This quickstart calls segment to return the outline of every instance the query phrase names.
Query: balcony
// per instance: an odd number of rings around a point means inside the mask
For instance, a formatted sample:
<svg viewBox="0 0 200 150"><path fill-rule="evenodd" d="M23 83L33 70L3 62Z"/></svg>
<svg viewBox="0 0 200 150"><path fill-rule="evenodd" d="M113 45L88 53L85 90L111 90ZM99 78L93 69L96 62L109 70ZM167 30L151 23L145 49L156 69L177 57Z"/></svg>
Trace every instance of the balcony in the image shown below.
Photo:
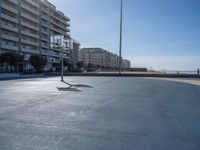
<svg viewBox="0 0 200 150"><path fill-rule="evenodd" d="M44 8L42 8L41 11L47 14L51 13L50 12L50 11Z"/></svg>
<svg viewBox="0 0 200 150"><path fill-rule="evenodd" d="M70 38L70 35L66 33L64 33L62 34L66 37L64 38Z"/></svg>
<svg viewBox="0 0 200 150"><path fill-rule="evenodd" d="M39 54L41 52L38 50L34 50L30 48L25 48L21 47L21 51L24 52L28 53Z"/></svg>
<svg viewBox="0 0 200 150"><path fill-rule="evenodd" d="M67 32L70 32L70 30L71 29L67 28Z"/></svg>
<svg viewBox="0 0 200 150"><path fill-rule="evenodd" d="M41 40L47 42L49 42L49 38L43 37L42 36Z"/></svg>
<svg viewBox="0 0 200 150"><path fill-rule="evenodd" d="M25 26L26 27L30 28L34 30L39 31L39 27L33 25L29 23L22 21L21 20L21 25Z"/></svg>
<svg viewBox="0 0 200 150"><path fill-rule="evenodd" d="M49 48L50 46L50 44L48 43L42 43L41 47L42 46L44 48Z"/></svg>
<svg viewBox="0 0 200 150"><path fill-rule="evenodd" d="M69 25L70 26L68 22L70 22L68 20L64 20L63 17L58 17L57 15L57 18L55 14L51 14L51 17L59 21L68 26Z"/></svg>
<svg viewBox="0 0 200 150"><path fill-rule="evenodd" d="M42 33L49 36L49 31L41 30Z"/></svg>
<svg viewBox="0 0 200 150"><path fill-rule="evenodd" d="M41 51L42 55L46 55L49 56L49 51L47 50L43 50Z"/></svg>
<svg viewBox="0 0 200 150"><path fill-rule="evenodd" d="M29 0L25 1L32 5L38 8L39 8L39 4L31 0Z"/></svg>
<svg viewBox="0 0 200 150"><path fill-rule="evenodd" d="M70 57L68 53L67 54L63 54L63 58L70 59Z"/></svg>
<svg viewBox="0 0 200 150"><path fill-rule="evenodd" d="M47 28L49 28L49 24L42 22L41 21L41 25Z"/></svg>
<svg viewBox="0 0 200 150"><path fill-rule="evenodd" d="M40 51L36 50L33 50L29 48L21 48L22 53L23 52L35 54L40 54Z"/></svg>
<svg viewBox="0 0 200 150"><path fill-rule="evenodd" d="M18 10L14 8L11 6L7 5L3 3L2 2L0 6L2 6L0 7L6 9L6 10L11 12L15 14L18 14Z"/></svg>
<svg viewBox="0 0 200 150"><path fill-rule="evenodd" d="M9 21L11 21L15 23L18 23L18 19L10 16L6 14L3 14L2 12L1 17L1 18L5 19Z"/></svg>
<svg viewBox="0 0 200 150"><path fill-rule="evenodd" d="M67 27L70 27L70 23L67 23Z"/></svg>
<svg viewBox="0 0 200 150"><path fill-rule="evenodd" d="M39 36L38 34L34 34L30 32L26 31L21 31L21 33L25 35L30 37L37 38L38 40Z"/></svg>
<svg viewBox="0 0 200 150"><path fill-rule="evenodd" d="M50 29L53 30L53 31L58 33L59 34L63 35L63 33L61 29L57 28L53 27L55 26L50 26Z"/></svg>
<svg viewBox="0 0 200 150"><path fill-rule="evenodd" d="M6 0L16 5L18 5L18 1L16 0Z"/></svg>
<svg viewBox="0 0 200 150"><path fill-rule="evenodd" d="M51 48L52 51L61 52L61 50L57 48Z"/></svg>
<svg viewBox="0 0 200 150"><path fill-rule="evenodd" d="M3 22L1 24L1 28L4 29L9 30L14 32L18 32L18 27L16 27L10 24L7 24Z"/></svg>
<svg viewBox="0 0 200 150"><path fill-rule="evenodd" d="M54 63L60 63L60 60L59 59L55 59L54 57L53 62Z"/></svg>
<svg viewBox="0 0 200 150"><path fill-rule="evenodd" d="M36 42L29 40L25 39L21 39L21 43L22 43L35 46L39 46L39 44L40 43Z"/></svg>
<svg viewBox="0 0 200 150"><path fill-rule="evenodd" d="M12 45L1 44L1 49L11 50L16 51L20 50L19 49L18 46Z"/></svg>
<svg viewBox="0 0 200 150"><path fill-rule="evenodd" d="M41 18L47 21L49 21L49 16L43 15L41 15Z"/></svg>
<svg viewBox="0 0 200 150"><path fill-rule="evenodd" d="M70 18L66 16L63 17L67 20L65 21L70 21Z"/></svg>
<svg viewBox="0 0 200 150"><path fill-rule="evenodd" d="M1 38L4 39L12 41L18 42L19 38L11 35L5 34L1 34Z"/></svg>
<svg viewBox="0 0 200 150"><path fill-rule="evenodd" d="M56 26L64 30L67 30L67 28L63 25L60 24L54 20L51 19L51 23L52 23Z"/></svg>
<svg viewBox="0 0 200 150"><path fill-rule="evenodd" d="M61 21L63 23L67 26L70 26L69 21L62 18Z"/></svg>
<svg viewBox="0 0 200 150"><path fill-rule="evenodd" d="M39 15L39 11L34 9L33 8L26 5L22 3L21 6L21 7L30 12L33 14L37 15L38 17Z"/></svg>
<svg viewBox="0 0 200 150"><path fill-rule="evenodd" d="M21 16L34 22L39 24L39 19L36 18L23 12L21 12Z"/></svg>
<svg viewBox="0 0 200 150"><path fill-rule="evenodd" d="M59 58L61 57L61 54L59 53L51 52L51 56Z"/></svg>

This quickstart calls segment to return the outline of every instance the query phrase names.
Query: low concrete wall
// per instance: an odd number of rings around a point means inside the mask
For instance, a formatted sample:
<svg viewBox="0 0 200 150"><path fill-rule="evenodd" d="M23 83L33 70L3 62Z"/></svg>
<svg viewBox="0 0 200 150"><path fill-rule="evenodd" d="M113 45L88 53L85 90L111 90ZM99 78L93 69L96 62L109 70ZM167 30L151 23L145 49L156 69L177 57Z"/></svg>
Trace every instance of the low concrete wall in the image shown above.
<svg viewBox="0 0 200 150"><path fill-rule="evenodd" d="M18 73L0 73L0 79L5 79L18 78L20 77L20 74Z"/></svg>
<svg viewBox="0 0 200 150"><path fill-rule="evenodd" d="M18 73L2 73L4 74L0 74L0 80L6 80L21 79L36 78L41 78L46 76L43 74L39 74L25 75L22 74L22 75Z"/></svg>
<svg viewBox="0 0 200 150"><path fill-rule="evenodd" d="M137 72L135 73L124 73L120 74L116 73L64 73L64 76L95 76L112 77L160 77L167 78L165 77L170 78L200 78L200 75L190 74L169 74L153 73L149 72L151 73L146 72L148 73L140 73L142 72L138 73ZM49 76L60 76L60 73L47 73L44 75Z"/></svg>

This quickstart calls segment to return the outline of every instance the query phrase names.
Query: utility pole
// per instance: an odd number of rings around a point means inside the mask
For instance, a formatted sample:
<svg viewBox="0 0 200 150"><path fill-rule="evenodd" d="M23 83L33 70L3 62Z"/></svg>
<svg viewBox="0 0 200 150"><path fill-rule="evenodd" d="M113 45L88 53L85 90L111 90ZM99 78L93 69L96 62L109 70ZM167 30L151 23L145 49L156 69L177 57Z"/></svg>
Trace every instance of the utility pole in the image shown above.
<svg viewBox="0 0 200 150"><path fill-rule="evenodd" d="M122 51L121 53L122 49L122 33L123 19L123 0L121 0L121 4L120 17L120 36L119 51L119 74L121 74L122 66L122 59L121 55Z"/></svg>
<svg viewBox="0 0 200 150"><path fill-rule="evenodd" d="M61 57L61 81L63 82L64 81L63 77L63 73L64 67L62 66L64 66L63 53L63 49L61 45L60 46L62 52Z"/></svg>

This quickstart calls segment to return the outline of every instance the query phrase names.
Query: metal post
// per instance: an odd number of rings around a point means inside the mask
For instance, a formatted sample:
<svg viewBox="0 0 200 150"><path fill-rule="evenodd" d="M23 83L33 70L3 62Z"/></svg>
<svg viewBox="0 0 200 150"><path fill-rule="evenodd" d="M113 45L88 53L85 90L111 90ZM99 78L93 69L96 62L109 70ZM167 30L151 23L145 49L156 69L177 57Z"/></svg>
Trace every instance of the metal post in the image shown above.
<svg viewBox="0 0 200 150"><path fill-rule="evenodd" d="M121 69L122 65L121 62L122 64L121 50L122 52L122 33L123 19L123 14L122 16L123 8L123 0L121 0L121 5L120 18L120 38L119 51L119 58L120 56L119 61L119 74L121 74L121 73L122 67Z"/></svg>
<svg viewBox="0 0 200 150"><path fill-rule="evenodd" d="M62 46L60 47L62 52L61 57L61 81L64 81L63 76L63 67L64 63L63 58L63 50Z"/></svg>

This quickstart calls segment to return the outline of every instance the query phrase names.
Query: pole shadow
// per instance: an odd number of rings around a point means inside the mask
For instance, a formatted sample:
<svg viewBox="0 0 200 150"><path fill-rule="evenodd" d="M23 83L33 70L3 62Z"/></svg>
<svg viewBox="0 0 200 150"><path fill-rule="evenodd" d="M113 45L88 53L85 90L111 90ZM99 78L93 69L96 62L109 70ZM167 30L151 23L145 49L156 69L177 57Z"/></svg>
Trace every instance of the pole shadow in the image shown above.
<svg viewBox="0 0 200 150"><path fill-rule="evenodd" d="M64 91L75 92L82 92L82 91L76 88L68 87L58 87L56 88L60 91Z"/></svg>
<svg viewBox="0 0 200 150"><path fill-rule="evenodd" d="M69 84L69 83L65 81L61 81L64 83L70 86L71 87L77 87L90 88L94 88L92 86L84 84Z"/></svg>

